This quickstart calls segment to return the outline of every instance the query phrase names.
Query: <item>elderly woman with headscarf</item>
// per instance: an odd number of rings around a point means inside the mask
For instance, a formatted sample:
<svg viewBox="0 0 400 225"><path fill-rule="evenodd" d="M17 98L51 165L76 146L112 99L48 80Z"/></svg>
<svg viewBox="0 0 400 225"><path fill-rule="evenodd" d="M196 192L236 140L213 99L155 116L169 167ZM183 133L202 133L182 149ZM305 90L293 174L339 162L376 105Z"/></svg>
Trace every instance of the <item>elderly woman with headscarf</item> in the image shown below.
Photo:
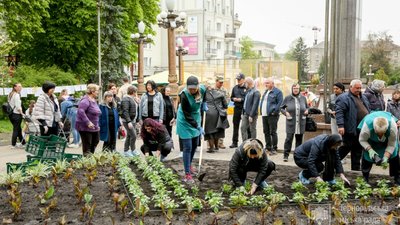
<svg viewBox="0 0 400 225"><path fill-rule="evenodd" d="M228 128L229 123L228 122L226 116L227 103L224 94L220 91L214 88L215 83L211 79L207 83L207 89L205 95L205 100L207 104L208 108L205 118L205 123L204 127L205 133L204 139L208 141L210 147L207 152L212 153L216 150L219 150L219 139L224 138L225 136L225 129ZM224 124L222 120L225 120L225 124Z"/></svg>
<svg viewBox="0 0 400 225"><path fill-rule="evenodd" d="M325 134L322 134L308 140L304 143L296 148L294 152L294 160L297 166L303 169L299 174L299 180L304 184L310 184L310 178L316 178L317 182L322 181L326 181L331 184L336 184L335 173L340 175L341 179L345 182L349 184L350 183L345 176L342 164L340 158L338 148L342 143L342 139L340 135L336 134L329 135ZM324 171L321 179L320 174L323 170Z"/></svg>
<svg viewBox="0 0 400 225"><path fill-rule="evenodd" d="M267 185L266 179L272 172L275 168L275 164L269 160L266 152L263 148L263 145L261 141L257 139L247 139L238 147L233 155L229 165L229 178L234 184L237 187L243 186L246 180L247 172L251 171L257 173L256 177L252 184L250 195L254 194L258 187L265 188Z"/></svg>
<svg viewBox="0 0 400 225"><path fill-rule="evenodd" d="M292 93L284 98L281 107L281 111L286 117L286 134L287 134L284 145L284 161L287 162L291 151L294 135L296 140L295 147L297 147L302 144L303 139L303 135L305 132L306 117L308 114L308 107L307 100L304 96L300 94L300 84L292 84Z"/></svg>
<svg viewBox="0 0 400 225"><path fill-rule="evenodd" d="M114 93L110 91L106 91L104 94L103 101L99 106L101 111L101 115L99 119L100 133L100 140L104 142L103 147L103 151L115 151L116 147L116 142L118 130L120 126L119 117L117 109L117 104L114 100Z"/></svg>
<svg viewBox="0 0 400 225"><path fill-rule="evenodd" d="M383 91L385 87L385 82L382 80L374 79L376 80L373 80L369 87L367 87L364 93L370 104L370 110L373 111L385 111L385 103L383 93Z"/></svg>
<svg viewBox="0 0 400 225"><path fill-rule="evenodd" d="M42 85L42 89L44 93L39 96L33 111L33 116L36 120L40 122L40 132L42 136L47 136L52 134L54 135L58 135L58 128L63 128L63 123L61 122L61 118L60 107L57 98L54 94L55 89L56 85L50 82L46 82Z"/></svg>

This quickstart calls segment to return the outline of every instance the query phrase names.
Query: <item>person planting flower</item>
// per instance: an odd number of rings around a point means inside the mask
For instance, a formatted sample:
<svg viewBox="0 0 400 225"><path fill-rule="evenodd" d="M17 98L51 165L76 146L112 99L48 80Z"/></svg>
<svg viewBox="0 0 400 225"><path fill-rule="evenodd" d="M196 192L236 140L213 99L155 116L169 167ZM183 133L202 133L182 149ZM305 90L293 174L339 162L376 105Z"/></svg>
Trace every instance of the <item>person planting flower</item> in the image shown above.
<svg viewBox="0 0 400 225"><path fill-rule="evenodd" d="M143 123L141 130L141 137L143 141L143 145L141 146L141 150L145 156L153 155L153 152L155 152L156 157L160 157L163 162L165 158L170 152L173 147L173 143L171 137L166 129L162 124L155 120L150 118L146 118Z"/></svg>

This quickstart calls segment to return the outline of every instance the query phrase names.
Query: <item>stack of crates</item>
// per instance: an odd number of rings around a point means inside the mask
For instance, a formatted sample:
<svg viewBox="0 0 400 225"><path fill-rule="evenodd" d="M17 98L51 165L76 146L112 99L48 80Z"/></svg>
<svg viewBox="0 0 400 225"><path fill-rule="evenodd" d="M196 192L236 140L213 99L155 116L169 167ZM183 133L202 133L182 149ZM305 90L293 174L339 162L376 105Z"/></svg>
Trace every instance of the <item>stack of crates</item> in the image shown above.
<svg viewBox="0 0 400 225"><path fill-rule="evenodd" d="M31 166L35 164L34 162L40 161L53 162L65 159L69 161L80 158L83 155L77 154L71 154L65 153L65 149L68 142L63 138L55 135L48 136L31 136L26 146L25 151L31 155L27 155L27 162L21 163L7 163L7 172L13 171L20 168L24 170L27 166Z"/></svg>

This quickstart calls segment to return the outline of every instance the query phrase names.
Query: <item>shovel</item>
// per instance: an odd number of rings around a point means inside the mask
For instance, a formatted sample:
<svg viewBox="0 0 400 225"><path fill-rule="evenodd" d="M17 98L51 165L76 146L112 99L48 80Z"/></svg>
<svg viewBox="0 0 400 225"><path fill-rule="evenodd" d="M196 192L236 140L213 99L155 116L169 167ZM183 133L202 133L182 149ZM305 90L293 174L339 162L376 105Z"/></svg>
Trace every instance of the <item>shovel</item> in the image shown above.
<svg viewBox="0 0 400 225"><path fill-rule="evenodd" d="M201 141L200 148L199 162L198 169L198 174L197 179L201 182L202 182L206 174L205 172L203 173L201 173L202 158L203 156L203 145L204 141L201 139L201 135L200 137L200 143Z"/></svg>

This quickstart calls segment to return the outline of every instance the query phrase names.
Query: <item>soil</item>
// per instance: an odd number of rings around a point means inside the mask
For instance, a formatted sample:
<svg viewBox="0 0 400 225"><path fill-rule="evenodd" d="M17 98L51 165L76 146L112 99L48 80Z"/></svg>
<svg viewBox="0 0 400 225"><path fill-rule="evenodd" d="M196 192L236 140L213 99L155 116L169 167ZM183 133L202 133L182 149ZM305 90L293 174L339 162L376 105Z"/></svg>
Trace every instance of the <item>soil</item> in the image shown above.
<svg viewBox="0 0 400 225"><path fill-rule="evenodd" d="M98 169L98 175L89 188L96 206L92 224L131 224L139 224L138 219L128 214L123 217L122 212L115 212L115 206L109 193L107 182L112 173L111 168L103 167ZM59 184L56 188L55 196L58 200L57 208L52 211L47 224L58 224L60 217L65 216L67 224L87 224L87 219L80 221L81 211L84 203L77 203L72 180L66 181L60 179ZM27 183L20 185L22 196L22 212L17 221L11 223L20 225L25 224L46 224L39 209L41 206L35 196L45 192L45 181L41 181L39 187L35 188ZM200 188L199 196L204 199L205 191L212 190L220 191L222 184L228 182L228 161L205 160L200 171L207 173L202 182L197 180L196 185ZM399 203L397 199L387 199L382 207L379 207L380 203L378 199L372 197L373 203L367 214L359 204L357 199L348 201L356 207L355 224L382 224L381 219ZM269 184L274 186L277 191L281 192L292 198L293 192L290 187L293 182L297 181L298 167L279 165L267 180ZM218 224L238 224L238 220L246 224L261 224L258 213L259 209L248 207L238 209L233 218L227 206L218 215ZM292 212L296 218L297 224L308 224L308 220L300 211L299 207L295 204L288 201L283 204L279 205L274 214L265 215L265 224L273 224L275 220L280 220L285 224L290 224L288 213ZM202 212L196 212L194 221L189 221L184 209L175 210L172 224L212 224L215 215L206 207ZM9 197L4 186L0 190L0 218L4 221L11 218L12 211L8 201ZM152 208L145 218L145 224L166 224L165 219L159 209ZM314 212L327 212L328 217L333 224L335 220L328 202L324 204L309 204L310 209L320 209ZM147 196L153 195L148 181L142 179L140 171L133 165L131 167L139 179ZM181 174L183 169L181 159L174 159L164 164ZM83 171L77 170L74 176L81 182L81 187L86 185L86 178ZM350 214L347 205L343 204L340 209L346 219ZM361 174L350 172L346 174L351 182L355 183L355 178ZM386 176L371 175L371 183L381 178L390 179ZM124 193L124 188L121 184L116 187L115 192ZM248 173L248 180L254 179L256 173ZM133 211L130 205L126 212ZM324 219L324 224L330 224ZM261 190L256 193L261 195Z"/></svg>

